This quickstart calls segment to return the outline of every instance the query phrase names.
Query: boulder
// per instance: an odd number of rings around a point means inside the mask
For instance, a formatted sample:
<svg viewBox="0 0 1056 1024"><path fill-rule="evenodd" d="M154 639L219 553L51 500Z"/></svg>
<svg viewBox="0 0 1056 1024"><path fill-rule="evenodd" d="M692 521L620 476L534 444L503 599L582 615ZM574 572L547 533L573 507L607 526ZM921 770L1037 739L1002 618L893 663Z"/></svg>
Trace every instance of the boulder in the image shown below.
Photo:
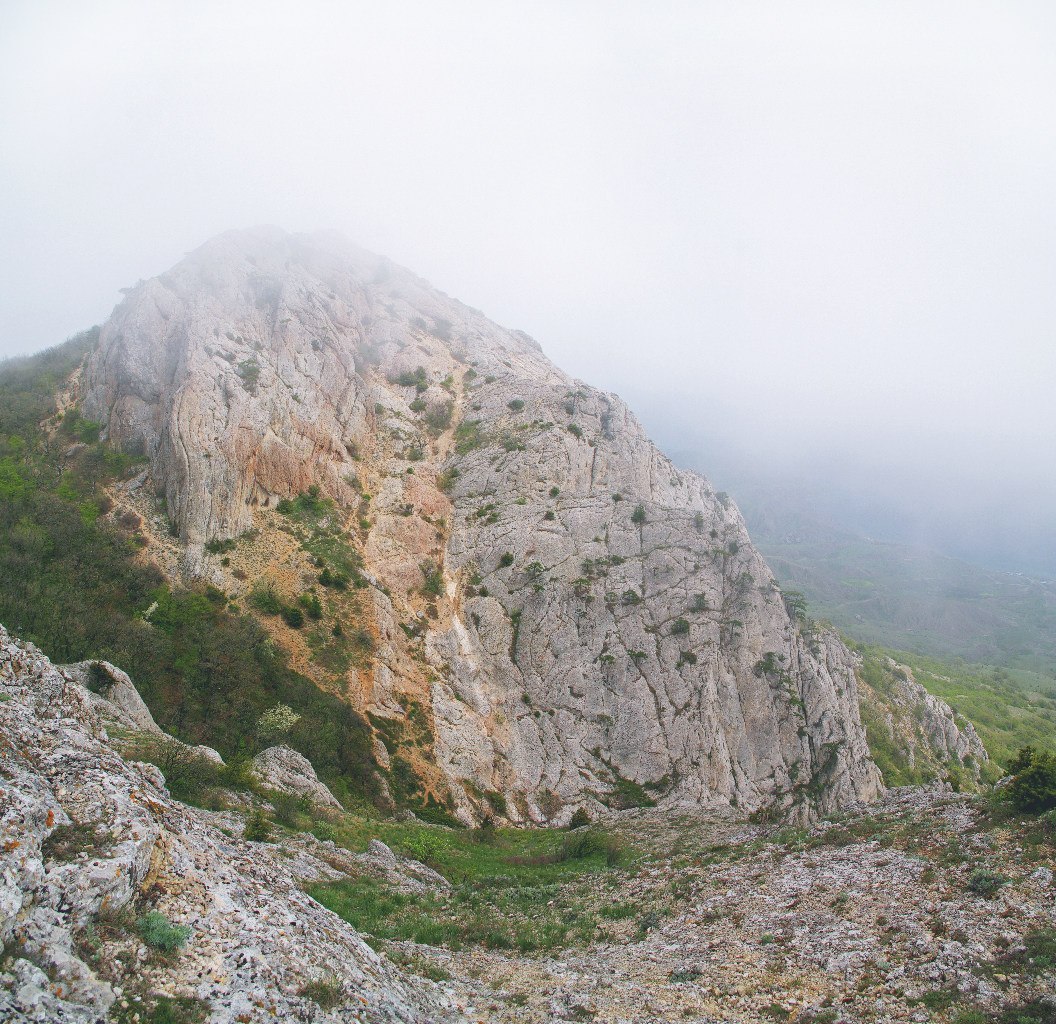
<svg viewBox="0 0 1056 1024"><path fill-rule="evenodd" d="M341 804L318 778L310 762L300 753L285 745L277 745L261 751L253 760L251 770L262 786L280 792L308 798L313 803L326 807L340 808Z"/></svg>

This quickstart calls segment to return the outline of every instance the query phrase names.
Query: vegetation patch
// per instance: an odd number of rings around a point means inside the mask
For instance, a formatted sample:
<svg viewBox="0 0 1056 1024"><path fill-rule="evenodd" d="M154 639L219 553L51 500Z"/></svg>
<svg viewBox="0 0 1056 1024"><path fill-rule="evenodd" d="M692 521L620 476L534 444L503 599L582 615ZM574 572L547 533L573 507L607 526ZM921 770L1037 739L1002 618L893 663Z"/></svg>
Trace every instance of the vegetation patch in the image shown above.
<svg viewBox="0 0 1056 1024"><path fill-rule="evenodd" d="M63 862L74 860L82 853L90 858L107 852L113 846L113 838L105 832L101 822L78 823L74 822L69 824L57 826L45 839L42 844L42 858Z"/></svg>
<svg viewBox="0 0 1056 1024"><path fill-rule="evenodd" d="M313 1001L323 1010L331 1010L341 1005L344 1001L343 985L335 976L328 976L307 982L299 991L300 995Z"/></svg>
<svg viewBox="0 0 1056 1024"><path fill-rule="evenodd" d="M368 837L378 836L397 852L426 861L452 882L452 890L418 895L363 879L309 886L308 893L375 940L407 940L456 949L475 946L526 952L542 951L591 942L599 923L589 905L590 880L617 867L628 855L625 848L605 833L592 829L569 833L547 829L492 829L486 842L477 841L473 832L439 832L417 823L364 822L347 815L338 828L340 840L351 848L365 847Z"/></svg>
<svg viewBox="0 0 1056 1024"><path fill-rule="evenodd" d="M190 937L192 930L187 926L175 925L163 914L157 911L151 911L136 920L136 931L148 946L163 953L172 953L183 947Z"/></svg>

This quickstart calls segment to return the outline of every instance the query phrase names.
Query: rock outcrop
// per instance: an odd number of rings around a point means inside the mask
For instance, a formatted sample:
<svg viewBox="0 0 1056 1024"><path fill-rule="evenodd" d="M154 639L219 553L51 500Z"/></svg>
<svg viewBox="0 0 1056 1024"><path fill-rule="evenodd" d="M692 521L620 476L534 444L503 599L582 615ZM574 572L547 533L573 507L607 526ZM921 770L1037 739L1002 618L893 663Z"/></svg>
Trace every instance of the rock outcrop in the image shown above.
<svg viewBox="0 0 1056 1024"><path fill-rule="evenodd" d="M103 422L111 443L150 455L150 477L182 542L173 572L206 577L229 593L244 594L254 583L216 556L251 528L273 538L272 555L285 551L276 508L313 488L335 502L367 588L359 612L373 647L371 665L352 668L336 684L376 719L407 723L422 707L429 744L459 814L468 821L489 806L515 820L566 822L577 806L641 804L831 809L875 797L881 788L860 720L853 660L835 635L796 622L732 502L700 476L677 468L652 444L623 401L563 375L527 335L503 329L398 267L332 236L302 236L260 229L221 235L167 273L133 288L105 326L82 380L84 415ZM314 586L318 566L291 557L279 585Z"/></svg>
<svg viewBox="0 0 1056 1024"><path fill-rule="evenodd" d="M345 877L306 851L295 858L274 855L268 845L245 843L220 831L207 812L196 812L170 799L154 767L126 762L109 746L95 696L73 679L80 673L57 669L34 647L14 641L0 626L0 940L6 955L0 970L0 1020L82 1023L101 1021L110 1010L132 1021L130 1006L146 1011L157 998L183 999L207 1009L212 1022L315 1021L433 1022L463 1020L434 985L404 977L366 945L353 929L303 893L300 881ZM137 920L151 912L164 915L172 925L186 929L187 942L178 955L151 959L138 937ZM309 996L312 982L327 982L335 1003L326 1011Z"/></svg>
<svg viewBox="0 0 1056 1024"><path fill-rule="evenodd" d="M340 808L340 803L325 784L319 780L310 762L300 753L284 744L264 749L252 759L251 771L261 785L269 789L305 798L318 806Z"/></svg>
<svg viewBox="0 0 1056 1024"><path fill-rule="evenodd" d="M916 782L929 781L949 782L960 788L975 789L979 784L990 759L973 724L962 716L957 715L944 701L932 694L916 680L910 667L885 657L883 676L870 685L863 682L862 701L869 728L883 733L884 743L896 752L897 769L900 774Z"/></svg>
<svg viewBox="0 0 1056 1024"><path fill-rule="evenodd" d="M109 728L158 736L162 734L147 706L127 674L107 661L91 660L59 667L59 671L66 679L76 683L89 693L87 698L98 716Z"/></svg>

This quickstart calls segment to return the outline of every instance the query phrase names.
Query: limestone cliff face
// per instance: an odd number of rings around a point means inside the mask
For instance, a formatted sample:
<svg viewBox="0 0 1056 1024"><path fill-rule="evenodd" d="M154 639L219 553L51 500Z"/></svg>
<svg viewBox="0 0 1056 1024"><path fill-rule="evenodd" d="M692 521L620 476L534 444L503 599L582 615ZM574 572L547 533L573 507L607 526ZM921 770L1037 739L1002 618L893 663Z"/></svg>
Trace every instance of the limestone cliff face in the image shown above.
<svg viewBox="0 0 1056 1024"><path fill-rule="evenodd" d="M576 806L654 800L664 805L811 806L823 810L875 797L881 785L861 727L854 661L834 634L806 631L790 616L771 573L751 543L737 508L700 476L679 469L654 447L622 400L563 375L528 336L501 328L402 269L331 236L297 236L263 228L218 237L165 274L132 290L105 327L84 376L84 414L105 422L111 442L149 454L150 475L180 537L184 572L206 576L236 595L253 582L233 577L203 545L273 523L277 503L317 486L335 502L369 585L360 610L376 642L370 669L351 670L350 693L374 715L398 719L415 700L427 709L435 757L462 816L474 816L488 799L514 820L566 821Z"/></svg>

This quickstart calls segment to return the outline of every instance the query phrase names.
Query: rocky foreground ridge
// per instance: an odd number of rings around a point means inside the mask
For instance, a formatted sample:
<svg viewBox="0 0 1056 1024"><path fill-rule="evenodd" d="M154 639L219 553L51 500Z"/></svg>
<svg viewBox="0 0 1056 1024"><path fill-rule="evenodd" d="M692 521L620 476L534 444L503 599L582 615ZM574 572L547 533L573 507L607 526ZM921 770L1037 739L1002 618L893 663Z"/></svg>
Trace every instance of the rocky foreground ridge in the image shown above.
<svg viewBox="0 0 1056 1024"><path fill-rule="evenodd" d="M328 540L341 539L357 581L355 621L372 655L347 668L324 670L304 638L276 618L267 626L306 671L374 717L380 767L392 753L392 735L418 714L441 797L466 822L494 812L516 821L567 822L575 809L657 801L662 806L798 807L808 814L873 799L882 791L861 724L853 659L835 634L800 623L750 539L736 507L700 476L677 468L652 444L623 402L562 374L526 334L505 330L402 269L336 238L260 229L221 235L162 275L132 289L106 325L78 386L84 415L103 423L110 443L149 455L149 470L118 498L144 512L142 494L160 495L178 543L156 517L152 554L175 576L204 578L241 600L265 583L283 601L318 586L321 547L290 542L289 511L332 500ZM327 590L322 627L343 601Z"/></svg>
<svg viewBox="0 0 1056 1024"><path fill-rule="evenodd" d="M824 1024L908 1021L1018 1024L1056 1020L1056 917L1053 882L1056 848L1051 816L1033 823L988 821L986 804L943 788L894 790L867 811L820 821L808 829L752 824L729 810L685 814L637 809L607 820L608 835L626 844L623 867L576 874L546 892L564 918L595 923L545 955L518 955L512 948L389 942L380 956L349 926L305 894L304 885L364 879L384 900L424 898L446 914L464 913L482 894L466 892L445 905L446 894L467 888L373 840L361 855L303 832L279 831L270 842L248 842L249 810L202 811L173 801L158 768L120 756L132 735L160 735L126 675L104 662L60 667L0 631L0 1020L70 1024L165 1021L249 1024L266 1021L477 1022L540 1024L696 1021L700 1024L794 1020ZM270 784L305 792L293 758L275 748L253 766ZM153 915L184 936L174 950L143 928ZM333 797L314 789L309 797L326 809ZM457 833L434 827L437 840ZM413 976L392 961L413 965Z"/></svg>
<svg viewBox="0 0 1056 1024"><path fill-rule="evenodd" d="M196 811L172 800L156 767L123 759L112 746L107 729L158 731L122 673L113 684L114 704L78 682L99 663L57 668L32 646L12 639L0 626L0 937L6 960L0 968L0 1020L80 1024L104 1020L153 1020L158 996L180 1001L167 1019L237 1023L273 1020L403 1022L463 1021L450 1000L424 979L407 979L368 946L351 927L303 894L303 881L342 877L342 872L307 851L290 852L239 838L240 818ZM186 947L176 959L152 953L135 926L151 913L164 915L172 926L187 929ZM313 983L328 985L342 1006L326 1011L311 996Z"/></svg>

